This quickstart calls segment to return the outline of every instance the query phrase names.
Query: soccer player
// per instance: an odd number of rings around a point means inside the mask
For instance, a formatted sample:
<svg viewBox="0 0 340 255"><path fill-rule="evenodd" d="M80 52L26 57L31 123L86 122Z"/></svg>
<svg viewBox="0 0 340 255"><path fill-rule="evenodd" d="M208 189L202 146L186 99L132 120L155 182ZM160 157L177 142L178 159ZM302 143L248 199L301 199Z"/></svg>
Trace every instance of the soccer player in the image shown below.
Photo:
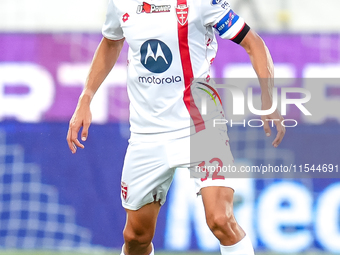
<svg viewBox="0 0 340 255"><path fill-rule="evenodd" d="M67 139L70 150L75 154L77 147L84 148L83 144L77 138L81 128L81 140L86 141L91 120L90 103L97 90L115 64L125 41L129 44L127 89L130 101L130 114L131 134L122 172L121 193L122 204L127 214L126 224L123 233L125 242L122 249L122 255L143 255L154 254L152 242L159 210L164 202L176 168L186 166L191 167L190 163L204 166L212 162L225 165L232 164L233 159L225 136L219 136L202 117L192 97L191 81L195 78L208 78L211 63L216 55L217 47L215 33L240 45L246 50L258 77L261 88L262 109L270 109L272 104L273 72L273 63L269 52L262 39L245 23L243 19L233 12L226 0L150 0L109 0L106 20L102 30L103 37L95 53L83 92L80 96L76 109L70 121ZM253 248L249 238L236 221L233 214L233 181L215 173L208 178L195 178L198 193L202 196L208 226L221 243L221 254L254 254ZM214 144L206 144L200 148L199 159L190 160L190 139L194 140L211 135ZM279 121L275 121L277 133L272 146L278 147L286 131ZM280 113L276 111L269 115L260 117L264 119L282 120ZM264 128L267 137L272 132L266 120ZM219 146L219 150L215 150L215 141Z"/></svg>

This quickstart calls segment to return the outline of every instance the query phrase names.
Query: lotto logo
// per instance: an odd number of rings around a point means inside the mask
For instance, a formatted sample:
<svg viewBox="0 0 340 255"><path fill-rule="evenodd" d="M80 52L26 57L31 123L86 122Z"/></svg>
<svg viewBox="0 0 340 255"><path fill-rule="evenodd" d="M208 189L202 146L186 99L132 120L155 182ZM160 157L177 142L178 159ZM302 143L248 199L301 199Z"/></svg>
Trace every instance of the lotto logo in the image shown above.
<svg viewBox="0 0 340 255"><path fill-rule="evenodd" d="M128 13L126 13L124 14L122 19L124 23L128 20L129 16L130 17Z"/></svg>

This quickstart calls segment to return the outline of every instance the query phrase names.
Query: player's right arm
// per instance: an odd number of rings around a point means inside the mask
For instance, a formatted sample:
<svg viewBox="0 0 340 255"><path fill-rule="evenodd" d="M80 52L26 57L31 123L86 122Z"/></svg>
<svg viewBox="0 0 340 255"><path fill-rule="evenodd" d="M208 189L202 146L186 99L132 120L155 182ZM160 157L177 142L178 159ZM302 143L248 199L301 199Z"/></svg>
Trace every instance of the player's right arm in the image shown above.
<svg viewBox="0 0 340 255"><path fill-rule="evenodd" d="M69 123L69 127L67 135L67 143L72 153L76 153L77 147L84 148L84 146L78 139L79 130L82 128L81 137L81 141L86 141L88 134L88 130L92 120L92 117L90 109L90 104L94 95L115 64L118 58L124 43L124 38L119 40L111 40L103 37L94 55L86 81L85 86L79 98L77 106L73 115Z"/></svg>

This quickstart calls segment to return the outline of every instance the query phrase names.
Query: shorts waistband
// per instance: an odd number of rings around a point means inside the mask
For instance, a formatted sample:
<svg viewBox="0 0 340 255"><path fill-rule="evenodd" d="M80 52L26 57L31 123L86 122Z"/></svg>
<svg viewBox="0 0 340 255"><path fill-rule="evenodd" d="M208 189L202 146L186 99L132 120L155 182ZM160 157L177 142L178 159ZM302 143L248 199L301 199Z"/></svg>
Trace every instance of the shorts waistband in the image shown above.
<svg viewBox="0 0 340 255"><path fill-rule="evenodd" d="M171 140L179 138L186 137L191 135L190 130L191 130L189 126L188 128L183 129L169 132L157 133L135 133L131 132L130 140L133 141L152 142L158 141Z"/></svg>

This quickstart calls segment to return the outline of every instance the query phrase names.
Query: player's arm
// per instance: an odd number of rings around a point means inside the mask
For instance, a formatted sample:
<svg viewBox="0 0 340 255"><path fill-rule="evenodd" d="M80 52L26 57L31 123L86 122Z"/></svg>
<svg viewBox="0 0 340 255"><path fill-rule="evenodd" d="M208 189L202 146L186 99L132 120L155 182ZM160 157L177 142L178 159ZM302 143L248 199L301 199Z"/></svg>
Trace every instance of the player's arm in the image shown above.
<svg viewBox="0 0 340 255"><path fill-rule="evenodd" d="M273 100L273 96L272 96L274 84L274 68L272 59L269 51L261 37L251 29L250 30L243 39L240 44L246 51L249 56L254 69L259 79L260 84L261 88L261 92L262 110L266 110L271 108ZM270 136L271 132L270 125L268 120L275 120L274 122L277 130L277 134L272 144L275 148L280 144L285 134L285 127L280 124L283 118L277 109L272 113L273 114L261 116L261 118L264 122L264 130L267 136Z"/></svg>
<svg viewBox="0 0 340 255"><path fill-rule="evenodd" d="M91 101L96 92L115 64L123 47L124 39L118 40L110 40L104 37L103 37L94 55L86 81L85 86L79 98L77 106L69 124L67 139L68 145L72 153L76 153L77 147L84 148L83 144L78 141L78 133L82 126L81 141L86 141L88 134L88 129L91 123L92 119L90 108Z"/></svg>
<svg viewBox="0 0 340 255"><path fill-rule="evenodd" d="M261 88L261 92L262 110L266 110L271 108L273 100L272 94L274 85L274 68L272 59L268 49L262 39L257 33L250 29L243 39L239 44L245 49L249 56L254 69L259 79L260 84ZM264 122L264 130L267 136L270 136L271 132L270 125L271 122L265 120L273 120L276 126L277 131L277 135L272 144L275 148L280 144L284 136L285 132L285 127L281 125L282 117L278 110L275 110L272 114L263 116L260 117Z"/></svg>

